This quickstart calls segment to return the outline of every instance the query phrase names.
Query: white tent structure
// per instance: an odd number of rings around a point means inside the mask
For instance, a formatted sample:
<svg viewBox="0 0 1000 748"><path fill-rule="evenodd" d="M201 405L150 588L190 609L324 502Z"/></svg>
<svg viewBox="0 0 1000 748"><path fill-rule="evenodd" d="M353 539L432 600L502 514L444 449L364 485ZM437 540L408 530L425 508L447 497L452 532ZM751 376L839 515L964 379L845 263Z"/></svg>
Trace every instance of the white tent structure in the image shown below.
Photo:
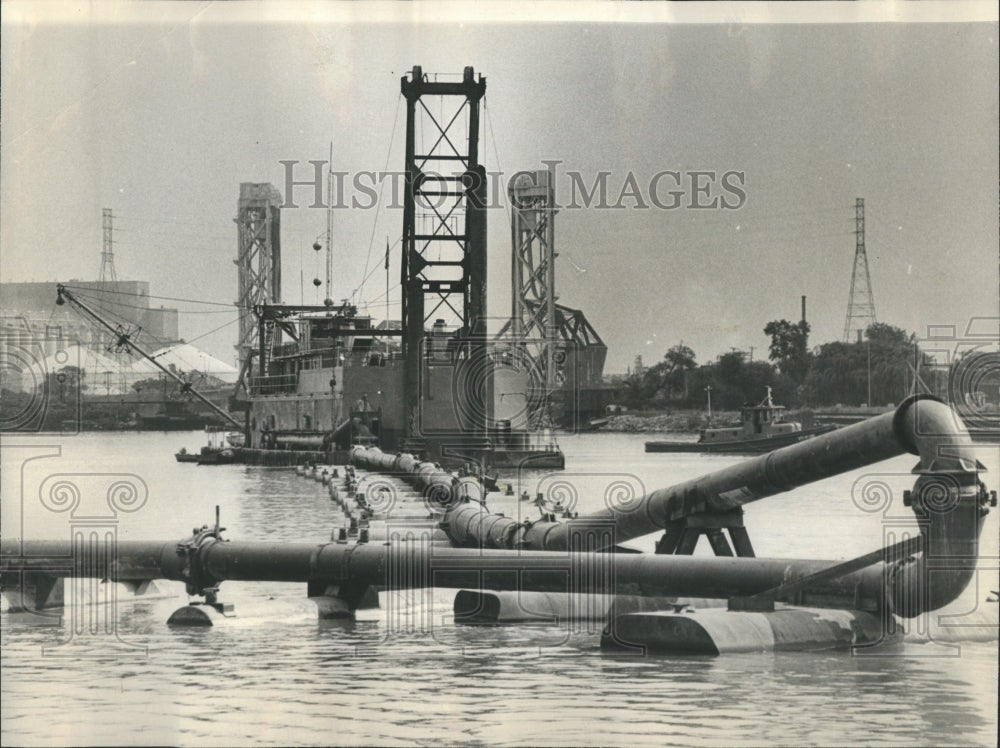
<svg viewBox="0 0 1000 748"><path fill-rule="evenodd" d="M40 384L48 373L58 374L69 366L83 371L82 380L89 395L127 395L133 392L133 385L139 381L164 377L162 371L149 361L135 353L100 351L67 341L67 345L61 344L39 364L33 367L31 376L21 376L21 388L32 389ZM238 376L237 369L188 344L178 344L151 353L159 363L198 386L199 375L203 374L226 383L235 383ZM5 377L9 386L13 384L14 377Z"/></svg>
<svg viewBox="0 0 1000 748"><path fill-rule="evenodd" d="M236 383L239 371L233 366L221 361L189 344L177 344L160 349L150 354L158 363L187 378L201 374L215 378L227 383ZM162 373L154 364L145 359L139 359L131 366L131 374L135 381L156 376Z"/></svg>

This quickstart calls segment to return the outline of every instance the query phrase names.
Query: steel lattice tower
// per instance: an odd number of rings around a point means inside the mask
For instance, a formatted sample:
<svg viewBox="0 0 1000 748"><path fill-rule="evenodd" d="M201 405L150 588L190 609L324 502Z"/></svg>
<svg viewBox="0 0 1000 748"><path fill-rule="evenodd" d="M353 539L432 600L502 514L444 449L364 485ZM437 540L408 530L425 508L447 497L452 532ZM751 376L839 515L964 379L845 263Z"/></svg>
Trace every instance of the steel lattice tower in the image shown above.
<svg viewBox="0 0 1000 748"><path fill-rule="evenodd" d="M281 297L280 216L281 194L271 183L241 183L236 221L238 229L238 256L235 262L238 268L238 297L236 303L239 313L239 338L236 346L239 358L241 381L246 371L251 357L259 345L257 319L253 309L259 305L280 303Z"/></svg>
<svg viewBox="0 0 1000 748"><path fill-rule="evenodd" d="M508 330L515 341L523 342L540 372L545 395L550 394L556 388L554 355L558 339L555 284L554 190L548 170L531 173L522 173L508 191L512 208L512 311L510 320L501 332L501 336Z"/></svg>
<svg viewBox="0 0 1000 748"><path fill-rule="evenodd" d="M114 262L113 245L113 218L112 209L108 208L103 208L102 216L103 241L99 279L103 290L105 283L117 283L117 278Z"/></svg>
<svg viewBox="0 0 1000 748"><path fill-rule="evenodd" d="M870 325L877 322L875 307L865 246L864 198L856 198L856 246L851 283L851 287L844 331L844 343L851 343L851 333L856 331L859 341L861 336Z"/></svg>
<svg viewBox="0 0 1000 748"><path fill-rule="evenodd" d="M117 276L114 263L113 244L113 219L112 208L102 208L102 231L103 237L99 278L97 308L103 313L107 312L109 301L113 301L109 292L114 292ZM95 351L99 348L100 344L96 344Z"/></svg>
<svg viewBox="0 0 1000 748"><path fill-rule="evenodd" d="M473 67L466 67L460 81L430 80L417 65L410 74L401 78L401 92L406 101L406 187L404 196L401 277L403 292L402 324L404 353L407 362L405 392L407 403L414 408L420 397L421 366L425 333L439 318L444 325L457 327L456 339L467 357L475 361L484 385L479 393L487 409L492 407L492 388L485 354L486 332L486 173L479 161L479 107L486 88L486 79L475 76ZM412 437L416 429L415 420L408 417L408 432ZM475 428L486 428L485 422L475 424Z"/></svg>
<svg viewBox="0 0 1000 748"><path fill-rule="evenodd" d="M531 172L521 171L508 189L511 212L512 242L512 314L498 335L500 339L506 338L523 349L531 364L531 382L528 399L529 423L535 428L551 425L551 398L558 390L563 389L562 404L572 412L576 412L581 389L601 383L607 348L582 311L559 304L555 288L555 262L556 258L554 221L556 204L553 173L547 170Z"/></svg>

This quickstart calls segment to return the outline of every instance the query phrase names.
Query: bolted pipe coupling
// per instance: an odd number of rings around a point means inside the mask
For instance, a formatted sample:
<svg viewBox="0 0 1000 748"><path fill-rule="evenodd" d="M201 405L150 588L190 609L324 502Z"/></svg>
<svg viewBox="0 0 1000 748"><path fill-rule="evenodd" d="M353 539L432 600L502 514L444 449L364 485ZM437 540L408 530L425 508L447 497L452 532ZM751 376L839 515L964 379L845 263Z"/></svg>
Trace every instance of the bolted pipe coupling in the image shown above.
<svg viewBox="0 0 1000 748"><path fill-rule="evenodd" d="M974 473L944 472L920 474L909 494L909 501L918 522L922 539L922 552L918 558L911 557L895 563L889 568L888 589L892 611L897 615L911 618L946 605L958 598L974 576L978 560L978 540L990 504L991 494Z"/></svg>
<svg viewBox="0 0 1000 748"><path fill-rule="evenodd" d="M206 567L203 561L205 551L215 543L224 542L221 534L224 529L219 522L219 508L217 505L215 526L204 525L200 528L193 528L191 537L175 545L176 555L179 562L179 575L184 582L187 594L193 596L204 596L207 603L215 604L219 585L222 580L215 578Z"/></svg>

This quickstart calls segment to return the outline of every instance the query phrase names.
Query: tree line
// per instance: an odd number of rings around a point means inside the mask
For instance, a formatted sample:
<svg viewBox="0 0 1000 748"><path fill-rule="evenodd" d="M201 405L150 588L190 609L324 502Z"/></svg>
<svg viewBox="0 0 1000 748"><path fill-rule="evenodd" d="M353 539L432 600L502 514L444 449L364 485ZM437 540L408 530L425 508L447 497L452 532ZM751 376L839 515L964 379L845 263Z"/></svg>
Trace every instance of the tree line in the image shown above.
<svg viewBox="0 0 1000 748"><path fill-rule="evenodd" d="M791 407L848 405L852 406L897 404L913 391L942 394L946 391L948 375L919 346L915 335L888 324L876 323L867 328L863 340L851 343L829 342L810 349L808 343L810 325L804 321L793 323L783 319L769 322L763 330L771 339L767 361L749 360L745 352L736 350L721 355L713 362L698 364L694 350L682 343L672 346L659 362L618 379L621 403L632 409L704 408L710 391L713 408L733 410L750 401L761 401L770 386L775 402Z"/></svg>

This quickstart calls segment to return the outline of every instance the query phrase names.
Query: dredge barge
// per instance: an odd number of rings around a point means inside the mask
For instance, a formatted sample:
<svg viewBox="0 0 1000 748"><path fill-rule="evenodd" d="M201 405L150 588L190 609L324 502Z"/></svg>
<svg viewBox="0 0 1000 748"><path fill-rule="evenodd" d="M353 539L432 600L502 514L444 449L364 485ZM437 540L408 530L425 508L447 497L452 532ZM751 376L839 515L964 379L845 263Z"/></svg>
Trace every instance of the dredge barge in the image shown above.
<svg viewBox="0 0 1000 748"><path fill-rule="evenodd" d="M246 461L280 465L318 459L343 462L346 450L355 445L374 445L450 465L475 464L480 471L501 467L562 468L565 459L550 431L550 376L525 354L524 339L498 340L487 333L487 177L479 158L479 108L487 83L468 66L459 80L431 80L417 67L400 81L407 112L405 177L400 262L401 319L377 321L349 303L336 304L330 297L332 270L329 210L327 240L327 297L321 306L282 305L280 279L280 196L271 185L242 184L237 222L240 234L240 377L235 404L247 410L246 445L237 452ZM436 96L433 109L457 107L454 117L438 122L423 99ZM390 247L386 248L387 295Z"/></svg>

